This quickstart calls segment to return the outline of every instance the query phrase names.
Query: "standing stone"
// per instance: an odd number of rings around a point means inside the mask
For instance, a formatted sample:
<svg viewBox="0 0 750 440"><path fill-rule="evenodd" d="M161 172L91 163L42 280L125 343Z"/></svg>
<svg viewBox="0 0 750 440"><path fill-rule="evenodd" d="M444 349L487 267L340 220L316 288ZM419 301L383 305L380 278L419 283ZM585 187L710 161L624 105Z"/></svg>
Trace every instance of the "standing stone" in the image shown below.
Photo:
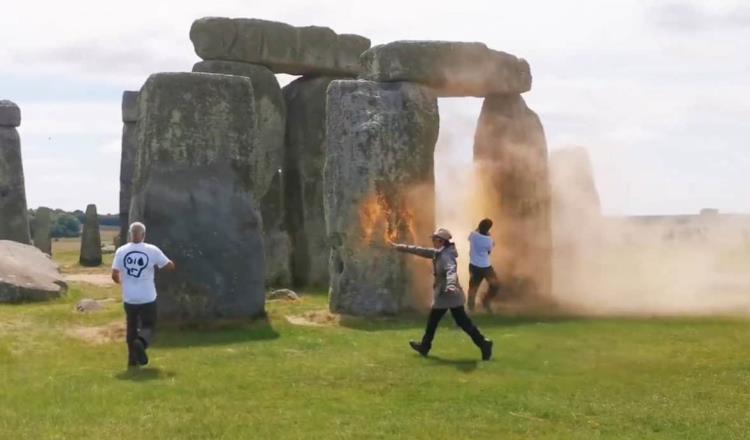
<svg viewBox="0 0 750 440"><path fill-rule="evenodd" d="M85 220L82 231L79 263L83 266L93 267L101 265L102 261L101 239L96 205L90 204L86 207Z"/></svg>
<svg viewBox="0 0 750 440"><path fill-rule="evenodd" d="M284 154L285 106L280 87L274 74L266 67L254 64L225 61L205 61L194 64L193 72L215 73L239 76L249 78L253 86L255 111L257 123L258 146L265 156L264 160L269 170L273 172L268 191L261 199L261 209L263 218L266 259L266 281L268 285L275 286L288 285L291 281L290 257L291 245L289 235L285 229L284 214L282 163Z"/></svg>
<svg viewBox="0 0 750 440"><path fill-rule="evenodd" d="M51 230L52 226L51 221L51 209L44 207L39 207L36 211L33 223L33 240L34 246L41 250L43 252L49 255L52 255L51 240Z"/></svg>
<svg viewBox="0 0 750 440"><path fill-rule="evenodd" d="M21 120L21 115L20 108L16 104L11 101L7 100L0 100L0 126L5 127L16 127L20 126Z"/></svg>
<svg viewBox="0 0 750 440"><path fill-rule="evenodd" d="M497 244L493 257L493 264L498 272L506 294L531 299L548 299L551 280L550 194L547 161L547 150L543 127L537 115L528 108L520 95L497 95L488 97L484 100L475 136L474 153L475 167L481 181L478 193L484 196L484 211L495 223L492 232Z"/></svg>
<svg viewBox="0 0 750 440"><path fill-rule="evenodd" d="M337 34L329 28L316 26L296 27L283 23L258 19L236 18L206 17L197 20L191 25L190 36L197 55L204 60L213 60L236 61L267 66L275 73L285 73L295 75L331 75L356 76L359 70L359 55L370 47L370 40L359 35Z"/></svg>
<svg viewBox="0 0 750 440"><path fill-rule="evenodd" d="M587 223L592 220L598 220L601 216L601 209L599 195L595 184L591 162L587 150L581 147L573 147L553 151L550 156L550 178L552 193L552 211L554 215L553 225L558 225L567 229L577 229L583 226L580 222Z"/></svg>
<svg viewBox="0 0 750 440"><path fill-rule="evenodd" d="M365 81L339 80L331 83L328 89L327 108L327 159L324 175L324 202L328 239L331 247L330 264L330 309L335 312L358 315L393 314L422 301L410 297L409 293L431 297L429 287L419 288L404 254L395 252L387 246L386 240L425 244L434 226L434 186L433 155L438 133L439 120L436 97L428 88L409 83L381 83ZM429 261L412 258L409 262L422 263L421 270L429 274Z"/></svg>
<svg viewBox="0 0 750 440"><path fill-rule="evenodd" d="M329 281L328 270L328 262L330 251L327 241L323 199L323 172L326 156L325 136L326 130L326 92L329 85L336 78L330 77L307 78L303 77L292 82L282 89L287 109L286 151L284 171L285 183L286 218L292 241L292 268L294 284L300 286L327 286Z"/></svg>
<svg viewBox="0 0 750 440"><path fill-rule="evenodd" d="M263 314L265 301L264 284L265 263L259 197L267 192L274 170L269 170L259 143L252 82L244 77L198 73L159 73L151 76L140 91L136 162L130 218L146 223L148 240L162 249L177 265L177 271L159 274L156 285L160 295L159 314L167 320L208 320L221 317L248 317Z"/></svg>
<svg viewBox="0 0 750 440"><path fill-rule="evenodd" d="M362 70L361 78L377 81L411 81L431 86L439 96L474 96L481 97L497 94L519 94L531 89L531 75L529 66L526 61L508 53L492 50L482 43L435 41L397 41L391 43L375 46L363 53L361 57Z"/></svg>
<svg viewBox="0 0 750 440"><path fill-rule="evenodd" d="M587 281L592 279L591 272L601 258L598 252L602 236L603 228L599 195L595 183L591 163L586 149L579 147L554 150L550 156L550 164L552 231L554 250L554 294L563 298L572 293L591 286Z"/></svg>
<svg viewBox="0 0 750 440"><path fill-rule="evenodd" d="M120 175L120 210L119 214L120 224L120 245L128 242L129 214L132 186L133 175L135 164L136 138L136 129L138 118L138 106L137 102L138 96L138 91L124 91L122 98L122 116L123 124L121 154Z"/></svg>
<svg viewBox="0 0 750 440"><path fill-rule="evenodd" d="M15 127L19 126L21 118L20 111L17 105L10 101L0 99L0 239L10 240L26 244L31 244L26 199L20 139L19 135Z"/></svg>

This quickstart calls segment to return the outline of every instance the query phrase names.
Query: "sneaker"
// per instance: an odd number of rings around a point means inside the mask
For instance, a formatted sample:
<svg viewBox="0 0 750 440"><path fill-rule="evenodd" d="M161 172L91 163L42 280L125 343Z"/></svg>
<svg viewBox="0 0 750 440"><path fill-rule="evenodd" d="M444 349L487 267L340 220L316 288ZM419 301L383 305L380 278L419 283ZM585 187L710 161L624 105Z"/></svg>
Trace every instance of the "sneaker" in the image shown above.
<svg viewBox="0 0 750 440"><path fill-rule="evenodd" d="M147 365L149 361L143 341L139 338L133 342L133 347L135 354L136 360L139 365Z"/></svg>
<svg viewBox="0 0 750 440"><path fill-rule="evenodd" d="M415 341L410 341L409 344L412 349L416 351L422 356L427 356L428 352L429 352L429 348L427 348L422 344Z"/></svg>
<svg viewBox="0 0 750 440"><path fill-rule="evenodd" d="M492 351L494 343L490 340L486 339L485 340L481 347L480 346L482 356L482 360L487 361L491 359L492 355Z"/></svg>

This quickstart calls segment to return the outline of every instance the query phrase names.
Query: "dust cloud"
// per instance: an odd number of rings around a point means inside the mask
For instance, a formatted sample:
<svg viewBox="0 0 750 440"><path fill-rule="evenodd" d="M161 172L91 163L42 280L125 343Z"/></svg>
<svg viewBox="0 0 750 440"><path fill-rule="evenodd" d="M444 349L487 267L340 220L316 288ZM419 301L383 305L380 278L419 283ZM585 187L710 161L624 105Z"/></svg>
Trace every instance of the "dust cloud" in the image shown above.
<svg viewBox="0 0 750 440"><path fill-rule="evenodd" d="M602 215L591 162L585 149L579 147L553 150L549 156L552 244L552 283L550 303L544 306L545 314L552 310L562 314L624 316L730 315L750 314L750 215L721 214L710 210L687 215L614 217ZM498 197L480 191L479 176L473 160L472 147L481 101L471 99L449 100L441 99L441 129L435 151L436 225L450 229L459 252L459 277L464 288L468 286L468 235L484 216L495 220L493 236L502 228L501 219L493 218L493 206L501 202ZM493 258L496 271L501 274L514 262L512 254L505 264ZM428 237L417 237L418 244L428 245ZM517 237L513 240L531 240L535 237Z"/></svg>
<svg viewBox="0 0 750 440"><path fill-rule="evenodd" d="M750 222L750 216L720 214L711 210L689 215L608 217L601 214L591 163L585 149L578 147L553 151L550 157L554 254L553 295L561 309L583 314L632 315L686 315L745 314L750 313Z"/></svg>

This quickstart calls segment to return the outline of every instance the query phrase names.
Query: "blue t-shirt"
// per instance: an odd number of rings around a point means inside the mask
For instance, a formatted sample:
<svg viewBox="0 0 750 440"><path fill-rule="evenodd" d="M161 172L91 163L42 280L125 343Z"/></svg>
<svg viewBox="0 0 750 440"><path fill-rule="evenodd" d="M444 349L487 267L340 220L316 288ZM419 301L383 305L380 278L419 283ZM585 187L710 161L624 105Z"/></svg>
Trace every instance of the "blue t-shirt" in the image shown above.
<svg viewBox="0 0 750 440"><path fill-rule="evenodd" d="M494 245L494 240L489 236L483 235L476 231L472 231L468 238L470 245L470 263L477 267L486 268L491 266L490 255Z"/></svg>

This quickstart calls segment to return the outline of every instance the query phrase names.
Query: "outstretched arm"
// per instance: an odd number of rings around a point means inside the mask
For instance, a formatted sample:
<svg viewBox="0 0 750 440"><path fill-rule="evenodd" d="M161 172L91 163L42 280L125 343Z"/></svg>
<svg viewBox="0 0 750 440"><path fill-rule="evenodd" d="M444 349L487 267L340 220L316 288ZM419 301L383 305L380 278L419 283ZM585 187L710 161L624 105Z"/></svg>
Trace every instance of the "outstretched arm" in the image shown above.
<svg viewBox="0 0 750 440"><path fill-rule="evenodd" d="M428 248L411 245L391 243L389 244L396 250L400 252L408 253L422 257L432 259L436 254L436 249L432 248Z"/></svg>

